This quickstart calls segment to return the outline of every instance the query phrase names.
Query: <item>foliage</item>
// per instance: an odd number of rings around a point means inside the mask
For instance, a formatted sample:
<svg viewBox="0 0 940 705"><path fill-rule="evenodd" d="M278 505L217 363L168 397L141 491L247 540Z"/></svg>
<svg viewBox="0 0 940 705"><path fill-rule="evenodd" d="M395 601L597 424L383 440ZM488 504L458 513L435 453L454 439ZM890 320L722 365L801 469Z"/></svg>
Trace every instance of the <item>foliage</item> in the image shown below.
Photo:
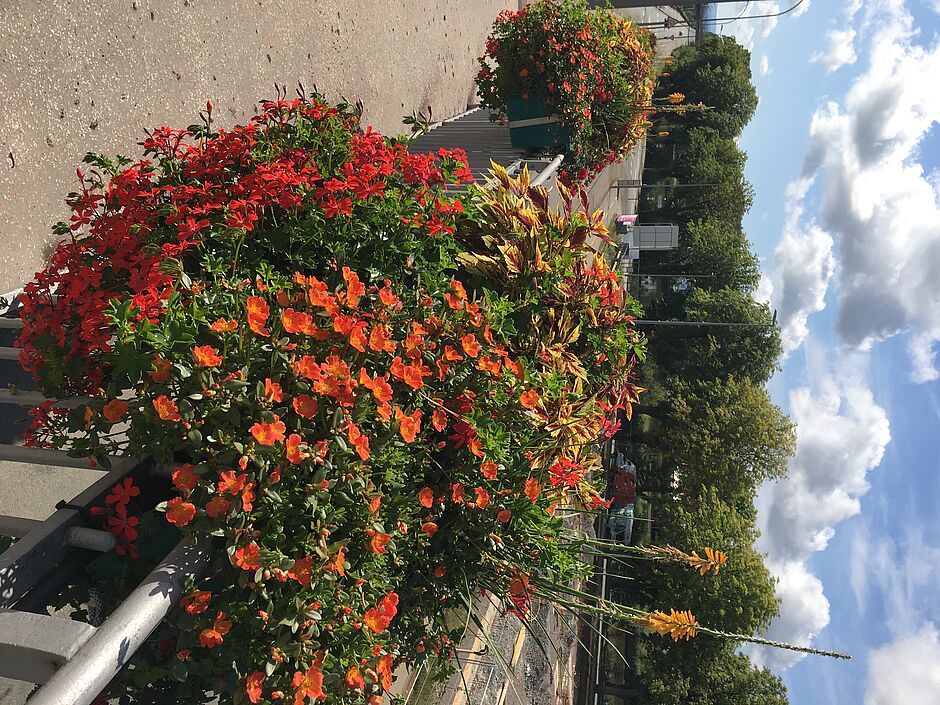
<svg viewBox="0 0 940 705"><path fill-rule="evenodd" d="M704 104L714 109L704 112L690 113L684 123L690 127L698 126L712 128L723 138L732 139L738 137L753 115L758 103L757 91L751 82L750 52L738 44L733 37L713 34L707 34L701 42L678 48L673 55L673 63L668 74L660 78L656 93L661 97L677 92L683 93L692 102Z"/></svg>
<svg viewBox="0 0 940 705"><path fill-rule="evenodd" d="M750 295L757 287L760 280L760 265L745 234L737 227L715 218L703 218L688 223L685 232L685 241L679 255L682 271L698 274L710 274L712 278L700 280L699 287L710 289L731 289Z"/></svg>
<svg viewBox="0 0 940 705"><path fill-rule="evenodd" d="M507 103L514 98L542 100L553 108L562 126L571 134L571 144L560 176L569 182L585 182L609 164L624 158L644 134L654 86L653 51L655 39L651 33L605 10L589 10L585 0L551 0L528 5L517 12L507 11L500 14L488 39L477 82L482 107L494 110L498 116L506 117Z"/></svg>
<svg viewBox="0 0 940 705"><path fill-rule="evenodd" d="M91 399L75 410L41 408L30 440L106 461L106 455L148 455L171 468L175 494L159 507L170 525L217 548L213 565L113 687L124 701L210 702L220 692L252 703L293 696L295 701L376 702L390 689L395 668L438 655L449 657L460 635L451 616L485 589L523 617L533 594L548 595L588 569L553 512L558 504L602 505L586 474L599 463L591 446L614 429L607 419L637 400L630 369L643 350L619 283L600 258L585 262L586 240L606 235L599 214L549 211L547 191L497 170L495 188L458 201L445 188L470 177L462 154L409 155L405 144L359 128L356 114L313 97L262 103L261 114L247 126L213 132L210 106L201 125L184 130L158 129L144 142L145 160L88 158L95 168L70 201L74 214L50 267L25 289L22 355L47 394L82 393ZM101 511L127 557L136 555L140 523L127 511L138 488L127 482L115 488Z"/></svg>

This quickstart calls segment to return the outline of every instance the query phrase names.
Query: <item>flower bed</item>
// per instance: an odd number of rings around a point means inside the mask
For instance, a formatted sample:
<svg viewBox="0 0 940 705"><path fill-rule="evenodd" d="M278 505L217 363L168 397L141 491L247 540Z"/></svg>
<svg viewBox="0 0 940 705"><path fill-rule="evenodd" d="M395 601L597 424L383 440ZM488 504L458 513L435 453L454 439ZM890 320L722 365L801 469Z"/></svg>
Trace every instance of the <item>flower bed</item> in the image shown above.
<svg viewBox="0 0 940 705"><path fill-rule="evenodd" d="M89 394L91 401L76 410L38 409L30 442L67 448L103 461L108 454L146 454L171 467L174 491L160 507L168 523L217 545L217 559L111 689L128 702L211 702L215 692L253 703L281 700L379 703L397 666L450 655L462 628L454 628L454 610L466 612L481 589L523 617L533 595L550 596L590 569L565 535L556 507L603 504L586 475L599 464L591 445L616 429L609 419L637 398L630 371L642 347L616 277L599 257L586 264L585 241L607 235L599 214L549 211L547 191L497 170L495 188L458 199L447 188L471 177L459 150L411 156L404 142L359 129L356 113L312 98L266 102L250 125L214 132L209 105L201 127L157 130L146 138L141 161L88 156L92 168L70 200L73 217L57 231L68 236L23 296L22 359L48 395ZM126 557L155 529L149 513L137 524L133 485L116 487L102 512Z"/></svg>
<svg viewBox="0 0 940 705"><path fill-rule="evenodd" d="M570 183L587 181L609 164L624 157L644 135L655 81L653 65L654 38L649 32L604 10L589 10L584 0L543 0L515 12L506 11L498 17L488 40L477 79L481 105L504 117L514 102L545 103L556 116L562 132L570 143L557 146L567 150L563 176Z"/></svg>

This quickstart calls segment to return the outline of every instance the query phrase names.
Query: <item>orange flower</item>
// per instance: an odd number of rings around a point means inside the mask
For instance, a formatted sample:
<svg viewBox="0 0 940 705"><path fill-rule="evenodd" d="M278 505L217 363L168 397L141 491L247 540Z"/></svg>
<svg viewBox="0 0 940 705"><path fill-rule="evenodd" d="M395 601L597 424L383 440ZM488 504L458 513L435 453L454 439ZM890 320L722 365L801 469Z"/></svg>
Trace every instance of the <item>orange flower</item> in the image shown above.
<svg viewBox="0 0 940 705"><path fill-rule="evenodd" d="M243 570L250 571L255 571L261 567L261 562L260 549L258 545L252 542L246 546L243 546L236 549L233 555L233 562L235 566Z"/></svg>
<svg viewBox="0 0 940 705"><path fill-rule="evenodd" d="M354 310L358 307L359 300L365 293L365 287L361 282L356 272L353 271L348 267L343 266L343 276L347 284L347 305Z"/></svg>
<svg viewBox="0 0 940 705"><path fill-rule="evenodd" d="M214 332L220 334L233 331L237 328L238 324L235 320L228 320L220 317L210 325L210 329Z"/></svg>
<svg viewBox="0 0 940 705"><path fill-rule="evenodd" d="M399 432L404 440L409 444L414 441L418 432L420 431L420 425L422 412L420 408L415 410L411 415L405 415L399 407L395 407L396 419L399 423Z"/></svg>
<svg viewBox="0 0 940 705"><path fill-rule="evenodd" d="M429 487L425 487L418 493L419 503L424 507L429 509L433 506L434 500L434 491Z"/></svg>
<svg viewBox="0 0 940 705"><path fill-rule="evenodd" d="M104 406L102 410L104 417L110 422L114 423L120 420L128 410L129 406L127 402L119 399L113 399Z"/></svg>
<svg viewBox="0 0 940 705"><path fill-rule="evenodd" d="M393 682L393 667L394 663L393 658L390 654L384 654L379 660L376 666L376 672L379 677L380 683L384 691L388 692L392 686Z"/></svg>
<svg viewBox="0 0 940 705"><path fill-rule="evenodd" d="M485 509L488 505L490 501L489 493L485 489L481 487L477 487L475 491L476 497L476 506L481 509Z"/></svg>
<svg viewBox="0 0 940 705"><path fill-rule="evenodd" d="M236 495L243 490L247 478L247 474L240 474L236 476L234 471L229 470L220 472L219 480L217 484L217 492L220 494L227 492Z"/></svg>
<svg viewBox="0 0 940 705"><path fill-rule="evenodd" d="M394 352L397 344L391 337L387 328L381 325L377 325L372 328L369 337L369 347L376 352L383 351L391 353Z"/></svg>
<svg viewBox="0 0 940 705"><path fill-rule="evenodd" d="M533 502L537 500L540 494L541 486L538 480L534 477L530 477L525 481L524 490L525 495Z"/></svg>
<svg viewBox="0 0 940 705"><path fill-rule="evenodd" d="M301 394L294 398L292 402L293 408L297 414L304 418L310 419L314 418L317 413L318 407L318 401L305 394Z"/></svg>
<svg viewBox="0 0 940 705"><path fill-rule="evenodd" d="M302 705L308 697L313 701L326 700L327 696L323 690L323 677L322 666L324 655L323 650L317 651L313 662L306 672L296 671L291 682L295 690L294 705Z"/></svg>
<svg viewBox="0 0 940 705"><path fill-rule="evenodd" d="M503 509L497 514L497 518L499 522L504 523L508 523L511 519L511 511L507 509Z"/></svg>
<svg viewBox="0 0 940 705"><path fill-rule="evenodd" d="M463 501L464 491L464 486L460 483L455 483L451 485L451 496L452 502L456 503L460 503Z"/></svg>
<svg viewBox="0 0 940 705"><path fill-rule="evenodd" d="M185 464L174 470L171 477L174 485L184 494L188 496L196 486L199 477L194 473L195 465L191 464Z"/></svg>
<svg viewBox="0 0 940 705"><path fill-rule="evenodd" d="M184 526L190 523L195 515L196 508L192 503L184 501L181 497L175 497L168 502L166 508L166 517L167 521L177 526Z"/></svg>
<svg viewBox="0 0 940 705"><path fill-rule="evenodd" d="M169 379L172 368L172 363L168 360L162 358L161 356L156 355L153 360L154 371L149 372L149 375L154 382L159 383L166 383Z"/></svg>
<svg viewBox="0 0 940 705"><path fill-rule="evenodd" d="M197 365L208 368L218 367L222 362L222 358L218 353L216 348L206 345L195 347L192 352L192 356Z"/></svg>
<svg viewBox="0 0 940 705"><path fill-rule="evenodd" d="M384 305L389 307L398 308L401 306L401 299L395 295L390 287L390 282L386 279L383 288L379 290L379 298Z"/></svg>
<svg viewBox="0 0 940 705"><path fill-rule="evenodd" d="M376 607L372 608L366 612L363 618L364 625L377 634L385 631L397 613L397 607L399 600L398 596L395 592L391 592L383 598Z"/></svg>
<svg viewBox="0 0 940 705"><path fill-rule="evenodd" d="M435 429L440 432L444 430L446 426L447 417L445 412L441 409L436 409L432 414L432 424Z"/></svg>
<svg viewBox="0 0 940 705"><path fill-rule="evenodd" d="M364 368L360 368L359 383L371 391L377 402L382 403L389 402L392 398L392 388L385 376L377 376L370 379L368 374Z"/></svg>
<svg viewBox="0 0 940 705"><path fill-rule="evenodd" d="M206 610L212 595L211 591L198 590L182 598L180 602L181 607L189 614L200 614Z"/></svg>
<svg viewBox="0 0 940 705"><path fill-rule="evenodd" d="M404 367L402 375L402 379L406 384L414 389L419 389L424 386L423 377L430 376L432 371L418 359L413 361L409 365Z"/></svg>
<svg viewBox="0 0 940 705"><path fill-rule="evenodd" d="M378 495L369 500L369 506L370 510L373 514L377 514L381 505L382 495Z"/></svg>
<svg viewBox="0 0 940 705"><path fill-rule="evenodd" d="M286 428L285 424L275 415L275 421L255 423L250 429L251 434L260 445L271 446L280 441L284 441Z"/></svg>
<svg viewBox="0 0 940 705"><path fill-rule="evenodd" d="M480 465L481 472L486 479L493 480L497 477L498 466L494 463L490 461L485 461Z"/></svg>
<svg viewBox="0 0 940 705"><path fill-rule="evenodd" d="M281 385L277 382L273 382L270 378L266 378L264 386L264 397L266 401L273 403L279 403L283 401L283 393Z"/></svg>
<svg viewBox="0 0 940 705"><path fill-rule="evenodd" d="M308 556L295 561L292 566L287 572L288 577L295 580L303 586L309 586L311 580L312 556Z"/></svg>
<svg viewBox="0 0 940 705"><path fill-rule="evenodd" d="M248 512L252 510L255 497L254 491L255 483L250 481L243 489L241 493L241 498L243 507L243 511Z"/></svg>
<svg viewBox="0 0 940 705"><path fill-rule="evenodd" d="M328 564L327 568L338 573L341 577L345 576L345 568L344 566L345 562L344 547L340 547L334 559Z"/></svg>
<svg viewBox="0 0 940 705"><path fill-rule="evenodd" d="M386 423L390 422L392 414L392 407L388 402L384 402L377 405L377 411L379 415Z"/></svg>
<svg viewBox="0 0 940 705"><path fill-rule="evenodd" d="M232 626L232 622L226 619L227 613L222 611L218 611L217 616L212 627L202 631L199 638L202 646L206 648L212 648L222 643L224 636L228 633Z"/></svg>
<svg viewBox="0 0 940 705"><path fill-rule="evenodd" d="M161 420L178 422L182 420L176 403L171 400L164 394L155 399L152 403Z"/></svg>
<svg viewBox="0 0 940 705"><path fill-rule="evenodd" d="M503 362L505 366L509 369L511 373L520 379L524 379L524 367L520 362L516 361L512 361L510 358L506 357Z"/></svg>
<svg viewBox="0 0 940 705"><path fill-rule="evenodd" d="M433 572L434 576L438 578L442 578L446 575L447 571L446 566L442 565L437 565Z"/></svg>
<svg viewBox="0 0 940 705"><path fill-rule="evenodd" d="M286 444L286 457L289 462L293 464L299 464L309 455L305 452L300 450L300 446L305 444L302 438L299 434L294 433L287 437Z"/></svg>
<svg viewBox="0 0 940 705"><path fill-rule="evenodd" d="M366 435L362 434L360 430L356 424L350 422L347 432L349 441L353 444L361 460L365 461L369 459L370 455L370 450L369 439Z"/></svg>
<svg viewBox="0 0 940 705"><path fill-rule="evenodd" d="M296 311L292 308L287 308L282 312L281 319L284 330L288 333L307 333L313 326L313 319L309 314Z"/></svg>
<svg viewBox="0 0 940 705"><path fill-rule="evenodd" d="M252 296L248 298L246 303L248 324L251 330L259 335L270 336L270 332L264 327L270 312L269 306L264 298L256 296Z"/></svg>
<svg viewBox="0 0 940 705"><path fill-rule="evenodd" d="M371 549L375 554L380 555L385 552L387 545L391 539L391 535L368 528L367 533L371 536L370 545Z"/></svg>
<svg viewBox="0 0 940 705"><path fill-rule="evenodd" d="M251 703L254 704L261 702L262 698L262 686L266 678L265 673L261 671L256 671L247 677L245 685L247 695Z"/></svg>
<svg viewBox="0 0 940 705"><path fill-rule="evenodd" d="M444 359L448 361L459 361L464 359L463 355L458 351L450 345L446 345L444 351Z"/></svg>
<svg viewBox="0 0 940 705"><path fill-rule="evenodd" d="M520 397L520 402L522 406L528 409L533 410L537 407L540 401L540 397L537 391L532 389L523 393Z"/></svg>
<svg viewBox="0 0 940 705"><path fill-rule="evenodd" d="M421 530L425 533L431 538L438 530L438 525L435 523L430 521L425 523L421 526Z"/></svg>
<svg viewBox="0 0 940 705"><path fill-rule="evenodd" d="M369 337L366 333L368 328L368 324L362 320L353 325L348 334L350 345L357 350L361 352L365 352L365 347L368 343Z"/></svg>
<svg viewBox="0 0 940 705"><path fill-rule="evenodd" d="M461 346L466 354L474 358L478 356L481 349L480 345L477 341L474 334L471 333L461 338Z"/></svg>
<svg viewBox="0 0 940 705"><path fill-rule="evenodd" d="M213 496L206 505L205 509L208 516L212 518L217 518L227 513L231 507L231 501L220 496Z"/></svg>
<svg viewBox="0 0 940 705"><path fill-rule="evenodd" d="M345 675L345 682L347 687L353 690L357 690L361 691L365 687L365 682L357 666L353 665L347 671Z"/></svg>

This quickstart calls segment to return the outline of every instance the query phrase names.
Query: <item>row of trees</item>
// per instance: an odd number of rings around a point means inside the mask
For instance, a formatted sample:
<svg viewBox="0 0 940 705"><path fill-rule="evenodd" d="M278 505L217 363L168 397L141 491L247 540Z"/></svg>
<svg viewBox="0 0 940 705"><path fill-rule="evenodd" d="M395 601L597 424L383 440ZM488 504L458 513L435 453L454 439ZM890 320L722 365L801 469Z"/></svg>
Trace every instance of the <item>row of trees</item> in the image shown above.
<svg viewBox="0 0 940 705"><path fill-rule="evenodd" d="M644 211L640 221L677 223L680 227L680 247L671 252L643 254L641 273L687 275L693 285L680 293L667 287L644 302L648 319L745 324L749 326L657 326L649 328L649 355L640 372L642 385L650 388L619 440L630 442L642 473L640 484L656 492L658 542L693 551L709 545L730 553L730 561L706 586L695 572L649 566L641 572L638 591L651 606L678 605L692 610L701 622L749 634L763 630L778 611L773 579L753 545L756 539L754 495L761 482L784 475L795 441L793 424L770 399L765 386L777 366L781 340L768 307L752 298L760 279L759 263L740 224L751 205L754 191L743 174L747 157L736 141L754 112L758 100L751 80L749 53L731 38L711 35L699 44L678 49L671 72L660 81L658 94L684 93L687 101L712 106L711 110L662 117L659 126L670 134L650 147L644 182L665 184L652 192L659 200ZM644 638L638 673L641 698L653 705L786 705L786 690L779 678L766 669L757 669L729 644L701 638L677 645Z"/></svg>

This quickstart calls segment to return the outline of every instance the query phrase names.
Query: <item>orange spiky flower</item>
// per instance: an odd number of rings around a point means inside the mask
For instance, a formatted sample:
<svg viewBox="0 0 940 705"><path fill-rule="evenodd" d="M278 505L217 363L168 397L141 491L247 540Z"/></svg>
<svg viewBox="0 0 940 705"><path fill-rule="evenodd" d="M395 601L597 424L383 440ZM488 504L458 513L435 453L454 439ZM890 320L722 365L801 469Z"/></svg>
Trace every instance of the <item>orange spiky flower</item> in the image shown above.
<svg viewBox="0 0 940 705"><path fill-rule="evenodd" d="M634 623L648 630L664 636L671 636L675 642L683 638L687 640L695 636L699 624L693 614L689 611L677 611L671 608L669 614L657 610L644 615L633 618Z"/></svg>
<svg viewBox="0 0 940 705"><path fill-rule="evenodd" d="M727 562L729 556L724 552L707 547L704 549L705 557L700 557L695 550L688 554L672 546L665 546L635 547L637 552L651 559L666 562L684 563L699 571L703 576L710 571L717 575L721 566Z"/></svg>

